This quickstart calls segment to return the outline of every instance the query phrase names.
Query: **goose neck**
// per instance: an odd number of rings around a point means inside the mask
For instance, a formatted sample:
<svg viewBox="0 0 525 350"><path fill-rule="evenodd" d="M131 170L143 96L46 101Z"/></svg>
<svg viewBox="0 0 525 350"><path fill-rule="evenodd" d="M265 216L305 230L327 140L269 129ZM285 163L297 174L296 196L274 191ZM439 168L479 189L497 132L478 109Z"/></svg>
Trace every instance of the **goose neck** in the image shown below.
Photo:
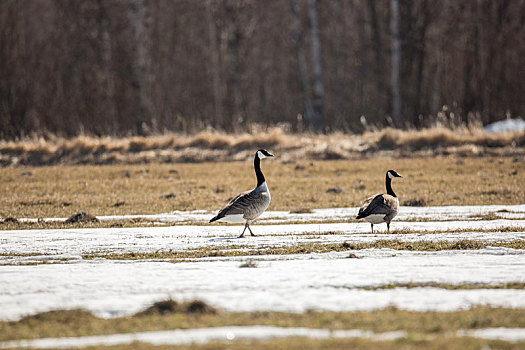
<svg viewBox="0 0 525 350"><path fill-rule="evenodd" d="M391 183L391 179L387 172L385 182L387 194L388 194L394 197L397 197L393 190L392 191Z"/></svg>
<svg viewBox="0 0 525 350"><path fill-rule="evenodd" d="M254 160L254 166L255 172L257 179L257 187L264 183L265 181L265 179L260 167L260 162L261 162L260 158L259 158L256 153Z"/></svg>

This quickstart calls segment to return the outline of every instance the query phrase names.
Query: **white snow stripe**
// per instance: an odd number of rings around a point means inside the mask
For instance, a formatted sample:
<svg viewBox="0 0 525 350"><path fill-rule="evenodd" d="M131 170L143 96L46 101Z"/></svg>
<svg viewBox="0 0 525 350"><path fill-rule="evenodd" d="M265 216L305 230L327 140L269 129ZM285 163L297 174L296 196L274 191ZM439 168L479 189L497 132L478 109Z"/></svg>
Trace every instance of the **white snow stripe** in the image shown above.
<svg viewBox="0 0 525 350"><path fill-rule="evenodd" d="M77 259L82 253L103 252L152 252L162 250L182 250L206 247L226 247L239 244L256 247L289 245L308 242L337 243L347 242L358 243L397 239L405 241L436 240L453 240L472 239L486 241L495 241L525 239L525 232L470 232L430 234L421 234L416 232L430 232L442 230L485 229L496 229L504 227L525 228L525 220L493 220L485 221L419 222L392 222L390 231L405 229L416 230L415 234L385 234L386 224L374 226L374 235L370 234L370 224L366 222L356 223L277 225L252 225L252 230L256 236L243 239L236 239L243 229L243 225L235 226L214 225L210 226L182 226L139 228L116 228L55 230L24 230L0 231L0 254L8 254L12 253L23 254L69 255ZM325 235L333 231L342 233L338 235ZM0 263L5 261L1 258Z"/></svg>
<svg viewBox="0 0 525 350"><path fill-rule="evenodd" d="M335 330L294 327L254 326L232 326L228 327L201 328L197 329L181 329L166 331L131 333L94 336L59 338L43 338L39 339L1 342L0 349L21 348L37 348L41 349L52 348L74 348L92 346L124 345L139 341L155 345L189 345L195 343L206 343L214 340L223 341L230 341L241 339L263 340L271 338L294 337L305 337L317 339L342 338L363 338L377 340L393 340L405 337L407 332L402 331L375 333L371 331L357 329L349 330Z"/></svg>
<svg viewBox="0 0 525 350"><path fill-rule="evenodd" d="M497 340L501 340L509 342L516 342L525 341L525 328L514 328L496 327L494 328L475 329L469 330L461 330L457 332L457 336L464 336L485 339Z"/></svg>
<svg viewBox="0 0 525 350"><path fill-rule="evenodd" d="M102 318L134 314L155 302L172 296L178 300L201 299L213 306L232 311L281 311L302 312L310 309L337 311L367 310L378 309L393 305L403 309L424 311L429 310L447 311L468 308L478 304L518 308L525 308L525 290L504 289L446 290L437 288L391 289L366 291L352 288L401 283L436 283L457 284L525 282L525 251L502 248L493 248L476 251L418 252L386 250L354 251L360 259L347 259L348 252L321 254L296 255L285 260L255 260L256 268L241 269L239 260L183 263L112 261L101 260L68 264L0 267L0 319L14 320L26 315L55 309L86 308Z"/></svg>
<svg viewBox="0 0 525 350"><path fill-rule="evenodd" d="M231 341L240 339L263 340L271 338L296 337L305 337L317 339L342 338L364 338L378 341L385 340L393 340L406 337L406 331L397 331L377 333L371 331L358 329L346 330L334 330L297 327L255 326L233 326L229 327L218 327L194 329L181 329L165 331L129 333L93 336L58 338L43 338L37 339L0 342L0 349L23 348L37 348L41 349L52 348L75 348L91 346L105 346L130 344L137 341L157 345L188 345L197 343L202 344L212 341ZM473 330L460 330L455 334L460 337L465 336L486 339L494 339L512 342L525 341L525 328L508 328L498 327Z"/></svg>
<svg viewBox="0 0 525 350"><path fill-rule="evenodd" d="M449 206L427 207L411 207L401 206L395 220L400 221L417 218L417 219L436 220L467 220L472 216L480 216L493 213L503 218L520 218L525 219L525 204L519 205L497 205L475 206ZM311 213L297 214L293 214L288 211L265 211L258 220L279 223L302 221L324 221L347 220L356 216L359 208L350 207L346 208L313 209ZM202 210L196 210L194 211L174 211L170 213L166 213L149 215L123 215L97 216L102 221L108 220L133 219L141 218L154 221L178 223L185 222L190 222L207 223L217 212ZM67 218L46 218L45 221L65 221ZM37 221L37 219L21 218L20 221Z"/></svg>

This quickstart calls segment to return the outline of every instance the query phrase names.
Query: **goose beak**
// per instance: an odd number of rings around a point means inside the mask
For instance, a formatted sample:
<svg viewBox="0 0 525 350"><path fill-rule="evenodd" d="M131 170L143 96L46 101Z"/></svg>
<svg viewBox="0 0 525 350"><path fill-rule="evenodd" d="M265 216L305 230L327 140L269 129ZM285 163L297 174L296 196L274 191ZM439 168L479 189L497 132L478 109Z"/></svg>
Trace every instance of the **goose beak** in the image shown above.
<svg viewBox="0 0 525 350"><path fill-rule="evenodd" d="M398 175L398 176L398 177L402 178L404 177L399 174Z"/></svg>
<svg viewBox="0 0 525 350"><path fill-rule="evenodd" d="M268 153L268 157L274 157L274 155L270 153Z"/></svg>

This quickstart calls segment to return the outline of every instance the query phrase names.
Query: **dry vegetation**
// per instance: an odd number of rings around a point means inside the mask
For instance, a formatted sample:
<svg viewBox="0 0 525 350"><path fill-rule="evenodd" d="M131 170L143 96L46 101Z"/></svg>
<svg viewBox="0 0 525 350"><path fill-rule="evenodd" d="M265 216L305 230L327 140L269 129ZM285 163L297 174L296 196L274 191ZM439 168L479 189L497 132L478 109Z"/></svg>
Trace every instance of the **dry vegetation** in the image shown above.
<svg viewBox="0 0 525 350"><path fill-rule="evenodd" d="M203 132L193 135L168 134L155 136L122 138L81 136L71 139L54 138L48 139L30 139L14 142L0 141L0 165L101 164L132 164L244 160L250 157L255 149L261 147L271 148L286 161L309 160L354 159L387 155L392 157L446 155L451 154L462 156L501 155L524 155L525 132L491 133L478 129L470 129L466 128L454 130L442 127L435 127L430 129L405 131L394 129L388 129L357 135L337 133L326 135L302 134L285 134L280 128L273 128L266 132L259 132L251 134L227 134L216 132Z"/></svg>
<svg viewBox="0 0 525 350"><path fill-rule="evenodd" d="M232 196L255 185L252 161L252 152L245 151L236 155L242 158L250 157L245 161L230 162L180 163L100 166L88 165L83 166L7 167L0 174L0 214L2 218L21 218L68 217L75 212L84 211L96 216L120 214L150 214L168 212L175 210L217 210ZM525 163L522 157L466 157L443 156L428 158L381 158L354 160L311 161L303 159L292 162L286 161L287 154L275 152L277 158L265 160L262 165L272 194L272 202L268 210L307 211L313 208L344 207L358 207L364 199L373 194L384 191L384 174L387 169L395 169L405 177L393 183L402 205L411 202L420 205L465 205L518 204L525 203ZM17 227L16 221L8 220L2 227ZM341 188L339 192L329 190L337 187Z"/></svg>
<svg viewBox="0 0 525 350"><path fill-rule="evenodd" d="M235 350L242 349L265 350L285 349L290 350L319 349L319 350L338 349L386 350L410 350L414 349L435 350L464 350L497 349L520 350L525 347L525 342L508 343L504 341L469 338L457 338L446 335L430 336L415 334L408 338L404 338L397 340L383 341L355 338L338 338L327 340L314 339L297 337L274 339L259 341L240 340L224 342L215 341L205 344L198 344L175 346L153 346L149 344L137 342L119 346L89 347L81 349L132 350L147 350L151 349L160 350Z"/></svg>
<svg viewBox="0 0 525 350"><path fill-rule="evenodd" d="M246 245L233 245L222 247L207 247L182 250L172 250L149 252L95 252L82 254L82 259L94 259L101 258L117 260L170 259L171 262L185 262L203 258L246 256L277 255L302 254L354 251L366 249L386 249L416 251L466 250L472 250L483 249L489 246L496 247L504 247L516 249L525 249L525 240L514 240L498 242L486 242L465 239L456 241L435 240L431 241L418 241L410 242L398 240L380 240L364 243L322 243L318 242L306 243L301 243L291 246L261 246L256 249ZM358 257L352 253L350 257Z"/></svg>
<svg viewBox="0 0 525 350"><path fill-rule="evenodd" d="M441 335L461 329L472 329L490 327L525 327L525 318L522 310L500 308L478 307L467 310L448 312L414 312L401 310L393 307L375 311L287 313L281 312L230 312L219 310L199 301L178 304L171 301L162 301L147 309L152 311L144 311L131 316L107 319L99 318L82 309L45 312L10 322L0 321L0 340L27 339L46 337L73 336L122 333L160 330L211 327L230 325L269 325L285 327L302 327L340 329L361 329L382 332L401 330L422 335ZM168 304L174 307L161 307L162 312L158 312L157 304ZM194 303L200 306L194 310L190 308Z"/></svg>
<svg viewBox="0 0 525 350"><path fill-rule="evenodd" d="M435 282L425 283L421 283L412 282L408 283L400 283L381 285L365 287L357 287L353 289L376 290L402 288L412 289L415 288L437 288L449 290L454 290L491 289L525 289L525 282L511 282L499 284L482 283L462 284L447 284Z"/></svg>

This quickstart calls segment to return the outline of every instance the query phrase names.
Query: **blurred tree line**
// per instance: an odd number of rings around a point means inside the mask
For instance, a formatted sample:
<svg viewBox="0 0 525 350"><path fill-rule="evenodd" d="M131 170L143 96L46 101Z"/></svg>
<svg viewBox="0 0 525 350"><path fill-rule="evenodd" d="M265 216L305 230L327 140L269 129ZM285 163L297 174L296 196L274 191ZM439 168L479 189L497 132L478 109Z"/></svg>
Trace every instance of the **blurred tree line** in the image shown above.
<svg viewBox="0 0 525 350"><path fill-rule="evenodd" d="M294 131L362 131L366 124L421 127L432 123L440 112L464 121L474 117L485 123L513 115L522 115L525 105L525 1L521 0L347 0L81 0L0 0L0 137L11 139L36 133L69 136L81 133L100 135L144 134L167 131L190 132L209 127L227 131L241 131L256 123L266 126L284 123Z"/></svg>

